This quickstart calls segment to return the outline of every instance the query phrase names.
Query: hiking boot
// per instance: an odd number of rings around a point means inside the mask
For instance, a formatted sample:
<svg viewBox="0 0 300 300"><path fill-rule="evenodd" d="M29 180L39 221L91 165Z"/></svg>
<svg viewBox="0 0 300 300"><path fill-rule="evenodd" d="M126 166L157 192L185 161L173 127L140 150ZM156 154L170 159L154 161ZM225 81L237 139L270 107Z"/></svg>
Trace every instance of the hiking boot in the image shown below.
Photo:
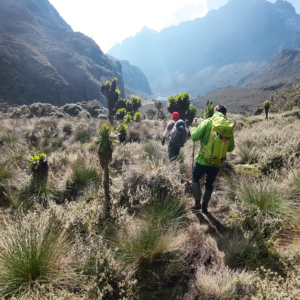
<svg viewBox="0 0 300 300"><path fill-rule="evenodd" d="M192 210L200 210L201 208L201 202L200 204L201 198L201 191L200 184L199 182L197 183L192 183L192 188L195 200L195 206L192 207Z"/></svg>
<svg viewBox="0 0 300 300"><path fill-rule="evenodd" d="M203 198L202 208L202 212L206 214L208 213L207 209L210 198L211 200L212 191L205 190L205 192Z"/></svg>

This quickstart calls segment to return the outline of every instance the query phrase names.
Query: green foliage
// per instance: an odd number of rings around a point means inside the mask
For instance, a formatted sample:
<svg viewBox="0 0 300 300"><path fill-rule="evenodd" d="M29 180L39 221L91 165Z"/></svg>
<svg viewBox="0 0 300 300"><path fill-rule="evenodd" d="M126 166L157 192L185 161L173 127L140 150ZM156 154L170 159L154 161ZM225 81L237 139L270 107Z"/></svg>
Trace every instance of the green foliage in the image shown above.
<svg viewBox="0 0 300 300"><path fill-rule="evenodd" d="M135 121L141 121L143 118L142 114L140 112L136 112L134 116Z"/></svg>
<svg viewBox="0 0 300 300"><path fill-rule="evenodd" d="M208 99L207 104L206 110L204 114L205 118L210 118L212 117L214 113L214 109L215 107L212 102L213 101L209 101Z"/></svg>
<svg viewBox="0 0 300 300"><path fill-rule="evenodd" d="M87 186L89 183L98 181L99 179L99 177L96 169L90 168L86 166L82 163L77 163L77 164L73 166L73 170L74 176L73 181L76 186L83 187Z"/></svg>
<svg viewBox="0 0 300 300"><path fill-rule="evenodd" d="M21 297L30 294L33 290L42 288L43 285L47 284L56 283L63 286L63 280L66 275L64 272L65 260L69 238L66 232L55 222L40 220L38 216L32 216L37 220L30 220L29 224L19 223L7 225L5 232L2 232L0 239L0 298Z"/></svg>
<svg viewBox="0 0 300 300"><path fill-rule="evenodd" d="M166 199L155 200L141 212L141 218L134 223L127 223L119 227L114 227L112 233L108 239L109 244L118 249L116 253L117 259L123 262L127 265L137 269L139 275L145 285L152 285L162 280L166 280L172 276L176 276L182 272L184 262L180 248L180 242L176 243L176 235L181 227L184 226L185 212L183 204L177 199L171 197Z"/></svg>
<svg viewBox="0 0 300 300"><path fill-rule="evenodd" d="M4 161L5 162L0 162L0 184L5 182L7 180L11 178L12 178L13 174L13 173L10 167L9 166L8 162Z"/></svg>
<svg viewBox="0 0 300 300"><path fill-rule="evenodd" d="M174 96L170 96L168 99L168 101L170 105L171 106L175 106L176 104L176 100Z"/></svg>
<svg viewBox="0 0 300 300"><path fill-rule="evenodd" d="M110 81L106 81L106 85L111 85L111 82Z"/></svg>
<svg viewBox="0 0 300 300"><path fill-rule="evenodd" d="M124 120L127 124L128 123L132 122L132 117L128 112L127 114L124 118Z"/></svg>
<svg viewBox="0 0 300 300"><path fill-rule="evenodd" d="M136 102L141 103L142 101L142 100L136 97L132 97L132 102Z"/></svg>
<svg viewBox="0 0 300 300"><path fill-rule="evenodd" d="M114 91L118 94L120 94L120 91L117 89Z"/></svg>
<svg viewBox="0 0 300 300"><path fill-rule="evenodd" d="M80 131L76 132L75 136L75 140L78 141L83 144L89 141L90 139L90 135L87 131L83 130L84 131Z"/></svg>
<svg viewBox="0 0 300 300"><path fill-rule="evenodd" d="M242 143L241 144L238 149L238 154L242 161L242 163L246 163L251 164L256 163L258 160L259 156L257 153L257 147L256 142L255 142L251 140L248 140Z"/></svg>
<svg viewBox="0 0 300 300"><path fill-rule="evenodd" d="M105 153L108 152L112 152L116 143L117 143L116 137L117 137L116 133L114 132L114 128L108 123L104 122L99 124L99 129L97 130L98 134L98 136L93 138L94 143L98 145L99 145L99 152Z"/></svg>
<svg viewBox="0 0 300 300"><path fill-rule="evenodd" d="M115 77L114 80L115 81L119 80Z"/></svg>
<svg viewBox="0 0 300 300"><path fill-rule="evenodd" d="M120 108L119 110L118 108L117 114L121 115L122 116L126 115L126 108Z"/></svg>
<svg viewBox="0 0 300 300"><path fill-rule="evenodd" d="M232 198L237 200L248 205L253 205L257 207L262 214L265 220L270 220L275 219L282 220L282 225L283 223L285 228L289 228L294 221L293 215L293 211L291 208L291 204L288 200L288 194L286 190L275 181L270 179L262 179L257 182L255 180L243 179L239 179L235 177L231 177L227 182L228 193Z"/></svg>
<svg viewBox="0 0 300 300"><path fill-rule="evenodd" d="M121 98L120 98L117 103L117 109L124 109L126 110L128 102L129 102L128 100Z"/></svg>
<svg viewBox="0 0 300 300"><path fill-rule="evenodd" d="M272 101L270 100L268 100L264 102L264 106L266 107L270 107L272 103Z"/></svg>
<svg viewBox="0 0 300 300"><path fill-rule="evenodd" d="M181 102L185 103L189 103L190 96L189 94L184 92L185 93L179 94L176 96L177 105L178 104Z"/></svg>
<svg viewBox="0 0 300 300"><path fill-rule="evenodd" d="M0 141L4 143L11 144L18 142L19 138L18 135L17 135L13 132L8 132L0 136Z"/></svg>
<svg viewBox="0 0 300 300"><path fill-rule="evenodd" d="M30 168L32 168L36 169L40 163L42 163L46 160L46 156L44 152L42 153L37 155L33 155L31 159L29 160L29 164Z"/></svg>
<svg viewBox="0 0 300 300"><path fill-rule="evenodd" d="M251 117L248 115L243 116L246 118L247 118Z"/></svg>
<svg viewBox="0 0 300 300"><path fill-rule="evenodd" d="M119 124L117 128L117 131L121 133L122 132L126 132L128 128L127 125L121 124Z"/></svg>

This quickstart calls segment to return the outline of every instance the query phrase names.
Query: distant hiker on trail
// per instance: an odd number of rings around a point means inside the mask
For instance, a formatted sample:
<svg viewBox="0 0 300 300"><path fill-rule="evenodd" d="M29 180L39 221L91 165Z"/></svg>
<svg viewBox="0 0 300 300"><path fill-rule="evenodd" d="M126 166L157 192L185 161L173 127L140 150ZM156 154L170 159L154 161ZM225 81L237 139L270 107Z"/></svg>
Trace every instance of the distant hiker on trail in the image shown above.
<svg viewBox="0 0 300 300"><path fill-rule="evenodd" d="M201 209L201 189L199 181L204 174L206 174L205 183L205 192L203 197L202 208L203 213L207 213L208 204L211 197L214 183L223 161L226 157L226 153L234 150L235 146L233 134L234 127L234 123L226 119L227 110L225 106L220 104L215 107L213 117L203 121L200 125L196 122L192 123L191 137L194 142L201 141L201 147L194 166L193 168L192 181L192 187L195 199L195 206L191 209Z"/></svg>
<svg viewBox="0 0 300 300"><path fill-rule="evenodd" d="M181 147L183 147L187 139L189 132L188 128L186 128L185 123L184 121L180 119L179 114L178 112L173 112L172 117L172 122L168 123L164 133L163 135L162 144L163 146L168 138L169 140L168 152L170 161L174 160L178 157Z"/></svg>

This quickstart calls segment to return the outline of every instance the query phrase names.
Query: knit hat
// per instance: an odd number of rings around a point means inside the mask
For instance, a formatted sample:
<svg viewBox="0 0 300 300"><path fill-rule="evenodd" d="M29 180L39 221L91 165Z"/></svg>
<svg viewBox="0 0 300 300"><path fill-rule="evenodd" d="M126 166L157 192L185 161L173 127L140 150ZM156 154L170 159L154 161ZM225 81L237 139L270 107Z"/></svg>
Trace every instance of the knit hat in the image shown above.
<svg viewBox="0 0 300 300"><path fill-rule="evenodd" d="M180 119L179 113L177 112L173 112L172 117L172 119Z"/></svg>

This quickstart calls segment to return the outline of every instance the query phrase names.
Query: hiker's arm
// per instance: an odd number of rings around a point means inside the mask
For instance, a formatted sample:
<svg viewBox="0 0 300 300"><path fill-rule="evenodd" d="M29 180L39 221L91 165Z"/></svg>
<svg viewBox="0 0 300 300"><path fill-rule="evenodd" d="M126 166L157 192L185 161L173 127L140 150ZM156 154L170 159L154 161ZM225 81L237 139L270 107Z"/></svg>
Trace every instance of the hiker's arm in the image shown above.
<svg viewBox="0 0 300 300"><path fill-rule="evenodd" d="M163 145L165 144L165 140L167 139L171 132L173 128L174 125L171 121L167 126L163 135L162 144Z"/></svg>
<svg viewBox="0 0 300 300"><path fill-rule="evenodd" d="M233 135L231 141L229 148L228 147L228 152L232 152L235 148L235 144L234 137Z"/></svg>
<svg viewBox="0 0 300 300"><path fill-rule="evenodd" d="M200 140L203 139L205 133L205 129L208 122L206 119L205 121L204 121L198 125L194 125L191 130L191 136L193 141L195 142Z"/></svg>

